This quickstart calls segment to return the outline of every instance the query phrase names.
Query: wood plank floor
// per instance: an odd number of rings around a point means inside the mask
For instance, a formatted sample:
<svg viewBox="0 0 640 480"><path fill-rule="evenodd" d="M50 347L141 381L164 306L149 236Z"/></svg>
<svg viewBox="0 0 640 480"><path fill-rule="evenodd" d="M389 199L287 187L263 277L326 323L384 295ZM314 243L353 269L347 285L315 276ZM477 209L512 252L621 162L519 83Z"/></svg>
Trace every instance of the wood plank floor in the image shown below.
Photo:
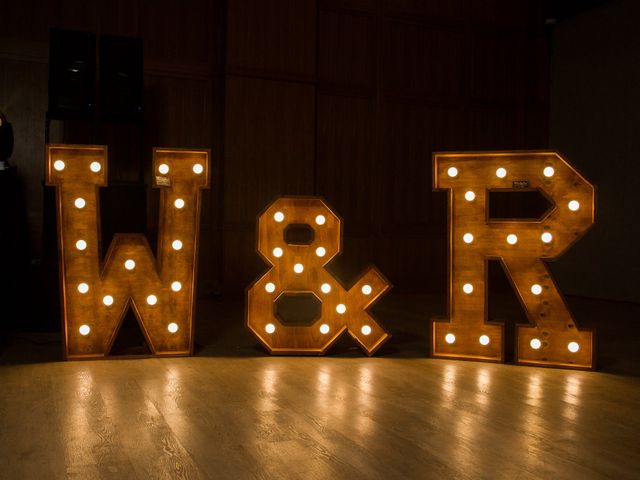
<svg viewBox="0 0 640 480"><path fill-rule="evenodd" d="M190 478L233 479L405 479L480 479L638 479L640 474L640 376L638 335L611 334L624 322L637 322L640 306L589 301L572 301L573 310L597 323L602 318L604 367L598 372L590 372L428 359L426 298L395 295L376 309L377 316L396 336L375 358L364 357L346 337L327 357L269 357L242 327L242 301L206 302L199 306L198 355L191 358L59 362L59 342L52 335L18 334L5 347L0 368L0 479L108 478L113 479Z"/></svg>

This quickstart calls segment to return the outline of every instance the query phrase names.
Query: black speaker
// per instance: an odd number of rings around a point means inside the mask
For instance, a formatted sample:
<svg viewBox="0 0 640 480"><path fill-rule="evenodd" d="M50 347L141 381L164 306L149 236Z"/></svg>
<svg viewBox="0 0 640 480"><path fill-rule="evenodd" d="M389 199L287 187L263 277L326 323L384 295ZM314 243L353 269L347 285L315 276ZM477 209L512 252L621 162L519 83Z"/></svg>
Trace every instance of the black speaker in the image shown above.
<svg viewBox="0 0 640 480"><path fill-rule="evenodd" d="M49 76L49 90L48 94L49 114L52 118L65 119L71 119L75 118L86 119L92 117L95 109L96 50L96 35L91 33L54 29L50 29Z"/></svg>
<svg viewBox="0 0 640 480"><path fill-rule="evenodd" d="M100 113L102 119L110 121L138 121L142 119L143 103L143 44L142 39L105 35L101 35L99 43L100 65L99 69Z"/></svg>

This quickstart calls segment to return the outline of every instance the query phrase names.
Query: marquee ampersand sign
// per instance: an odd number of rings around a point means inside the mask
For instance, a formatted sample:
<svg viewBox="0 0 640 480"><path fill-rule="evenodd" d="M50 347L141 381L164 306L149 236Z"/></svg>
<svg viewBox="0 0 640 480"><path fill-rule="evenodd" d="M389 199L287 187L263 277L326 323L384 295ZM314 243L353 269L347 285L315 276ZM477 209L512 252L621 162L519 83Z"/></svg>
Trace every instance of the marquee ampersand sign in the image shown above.
<svg viewBox="0 0 640 480"><path fill-rule="evenodd" d="M209 187L209 151L155 148L153 154L154 187L160 187L158 254L155 258L143 234L115 234L103 264L100 257L100 229L98 188L107 185L107 150L106 146L50 145L46 149L46 183L57 187L57 216L62 294L65 357L69 359L102 357L108 354L128 308L132 307L152 353L156 355L190 355L193 348L193 320L200 210L201 189Z"/></svg>
<svg viewBox="0 0 640 480"><path fill-rule="evenodd" d="M247 310L247 326L272 354L324 354L328 349L346 329L368 355L372 355L390 336L384 329L366 310L392 286L376 268L372 267L348 290L324 268L341 249L341 220L320 198L293 198L285 197L275 201L258 217L257 250L272 267L248 289ZM286 294L306 294L315 296L321 304L320 317L310 325L298 325L286 324L275 314L276 304ZM306 244L287 243L285 231L295 225L311 227L314 237Z"/></svg>
<svg viewBox="0 0 640 480"><path fill-rule="evenodd" d="M560 256L590 228L594 221L594 187L556 152L521 152L516 153L434 153L434 189L448 189L450 206L450 318L446 321L435 319L432 330L432 352L433 356L499 361L503 361L503 324L487 323L486 279L487 259L499 259L523 306L530 324L517 327L517 363L593 369L593 332L579 330L545 262ZM507 191L522 187L540 190L555 205L539 220L492 220L488 218L489 190Z"/></svg>

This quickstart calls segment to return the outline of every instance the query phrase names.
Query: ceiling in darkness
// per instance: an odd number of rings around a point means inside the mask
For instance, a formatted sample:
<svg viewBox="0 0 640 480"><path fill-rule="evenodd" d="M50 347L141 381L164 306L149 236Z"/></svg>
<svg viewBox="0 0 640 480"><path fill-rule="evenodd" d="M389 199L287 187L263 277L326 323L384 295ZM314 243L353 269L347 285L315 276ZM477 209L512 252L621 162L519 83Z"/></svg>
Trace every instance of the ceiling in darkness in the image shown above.
<svg viewBox="0 0 640 480"><path fill-rule="evenodd" d="M545 0L545 18L548 23L556 23L567 19L591 9L600 6L609 2L611 0Z"/></svg>

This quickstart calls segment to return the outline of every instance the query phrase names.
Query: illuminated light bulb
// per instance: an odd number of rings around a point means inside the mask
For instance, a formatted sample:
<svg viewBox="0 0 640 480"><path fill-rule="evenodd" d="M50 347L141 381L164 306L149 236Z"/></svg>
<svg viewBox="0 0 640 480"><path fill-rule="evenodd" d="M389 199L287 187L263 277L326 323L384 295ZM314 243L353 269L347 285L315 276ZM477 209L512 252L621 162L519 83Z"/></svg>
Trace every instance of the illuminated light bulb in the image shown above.
<svg viewBox="0 0 640 480"><path fill-rule="evenodd" d="M98 162L92 162L90 165L90 170L95 173L99 172L101 169L101 164Z"/></svg>
<svg viewBox="0 0 640 480"><path fill-rule="evenodd" d="M155 295L151 294L146 298L146 302L150 305L152 306L156 304L157 302L157 298Z"/></svg>
<svg viewBox="0 0 640 480"><path fill-rule="evenodd" d="M316 250L316 255L319 257L324 257L326 253L326 251L324 247L318 247Z"/></svg>
<svg viewBox="0 0 640 480"><path fill-rule="evenodd" d="M361 328L361 333L366 336L370 335L372 331L371 327L368 325L363 325Z"/></svg>
<svg viewBox="0 0 640 480"><path fill-rule="evenodd" d="M447 171L448 176L453 178L457 176L458 174L458 169L455 167L450 167Z"/></svg>
<svg viewBox="0 0 640 480"><path fill-rule="evenodd" d="M203 173L204 169L203 165L198 163L193 165L193 171L195 174L199 174Z"/></svg>
<svg viewBox="0 0 640 480"><path fill-rule="evenodd" d="M479 338L479 343L484 346L488 345L490 343L490 339L489 336L485 335L481 335Z"/></svg>
<svg viewBox="0 0 640 480"><path fill-rule="evenodd" d="M537 338L533 338L530 342L530 347L535 350L536 350L540 349L542 345L541 341Z"/></svg>
<svg viewBox="0 0 640 480"><path fill-rule="evenodd" d="M80 283L77 288L80 294L86 294L89 290L89 285L86 283Z"/></svg>
<svg viewBox="0 0 640 480"><path fill-rule="evenodd" d="M346 312L346 306L343 304L339 304L336 306L336 310L338 312L336 313L343 314Z"/></svg>
<svg viewBox="0 0 640 480"><path fill-rule="evenodd" d="M496 170L496 176L499 178L505 178L507 174L507 170L504 168L501 167Z"/></svg>
<svg viewBox="0 0 640 480"><path fill-rule="evenodd" d="M464 196L465 200L470 201L476 200L475 199L476 195L475 194L473 191L467 191Z"/></svg>
<svg viewBox="0 0 640 480"><path fill-rule="evenodd" d="M60 171L64 170L65 166L65 162L61 160L56 160L53 165L55 170Z"/></svg>
<svg viewBox="0 0 640 480"><path fill-rule="evenodd" d="M182 249L183 244L182 243L180 240L174 240L172 243L172 247L174 250L178 250Z"/></svg>
<svg viewBox="0 0 640 480"><path fill-rule="evenodd" d="M369 285L367 284L362 286L361 291L364 295L370 295L372 292L372 287Z"/></svg>
<svg viewBox="0 0 640 480"><path fill-rule="evenodd" d="M544 168L543 173L545 177L549 177L549 178L553 176L555 172L554 168L550 166L548 166Z"/></svg>
<svg viewBox="0 0 640 480"><path fill-rule="evenodd" d="M326 221L326 220L325 216L321 215L317 215L315 219L316 224L319 225L324 225Z"/></svg>
<svg viewBox="0 0 640 480"><path fill-rule="evenodd" d="M167 330L171 333L176 333L178 330L178 325L175 323L171 323L167 326Z"/></svg>
<svg viewBox="0 0 640 480"><path fill-rule="evenodd" d="M271 323L268 323L265 327L265 329L266 333L271 334L275 332L275 325Z"/></svg>
<svg viewBox="0 0 640 480"><path fill-rule="evenodd" d="M568 207L571 211L575 211L579 210L580 206L580 203L576 200L572 200L568 203Z"/></svg>
<svg viewBox="0 0 640 480"><path fill-rule="evenodd" d="M330 329L329 325L325 324L322 324L320 327L320 332L323 334L327 334L330 330Z"/></svg>
<svg viewBox="0 0 640 480"><path fill-rule="evenodd" d="M77 249L82 251L86 249L87 247L87 243L86 241L81 239L76 242L76 247Z"/></svg>
<svg viewBox="0 0 640 480"><path fill-rule="evenodd" d="M124 265L127 270L132 270L135 268L136 264L134 260L130 259L129 259L124 262Z"/></svg>
<svg viewBox="0 0 640 480"><path fill-rule="evenodd" d="M535 295L540 295L542 292L542 288L539 284L535 284L531 286L531 292Z"/></svg>
<svg viewBox="0 0 640 480"><path fill-rule="evenodd" d="M331 291L331 287L330 284L326 283L325 283L321 285L321 291L326 294L327 294Z"/></svg>
<svg viewBox="0 0 640 480"><path fill-rule="evenodd" d="M181 290L182 286L181 282L177 281L173 281L171 285L171 289L175 292L179 292Z"/></svg>
<svg viewBox="0 0 640 480"><path fill-rule="evenodd" d="M304 267L302 264L298 263L294 265L293 269L295 273L302 273L304 269Z"/></svg>
<svg viewBox="0 0 640 480"><path fill-rule="evenodd" d="M274 220L277 222L282 222L284 219L285 218L283 213L279 211L274 214Z"/></svg>
<svg viewBox="0 0 640 480"><path fill-rule="evenodd" d="M463 285L463 289L464 293L469 294L470 294L473 292L474 288L472 284L468 283L467 283Z"/></svg>
<svg viewBox="0 0 640 480"><path fill-rule="evenodd" d="M182 209L185 205L185 203L183 199L181 198L179 198L174 201L174 206L179 209Z"/></svg>
<svg viewBox="0 0 640 480"><path fill-rule="evenodd" d="M456 337L453 333L449 333L445 335L445 339L446 343L451 344L455 343L456 339Z"/></svg>
<svg viewBox="0 0 640 480"><path fill-rule="evenodd" d="M541 236L541 238L542 242L546 243L550 243L551 242L553 238L552 234L548 232L544 232Z"/></svg>
<svg viewBox="0 0 640 480"><path fill-rule="evenodd" d="M514 234L509 234L506 239L507 243L508 243L511 245L515 245L518 241L518 237Z"/></svg>
<svg viewBox="0 0 640 480"><path fill-rule="evenodd" d="M74 204L76 208L81 209L85 207L86 203L84 199L80 197L76 199L75 198Z"/></svg>
<svg viewBox="0 0 640 480"><path fill-rule="evenodd" d="M269 282L269 283L266 284L265 287L266 292L271 293L272 293L275 291L276 287L274 283Z"/></svg>
<svg viewBox="0 0 640 480"><path fill-rule="evenodd" d="M79 329L79 333L84 336L88 335L89 334L91 330L89 326L85 324L82 324Z"/></svg>
<svg viewBox="0 0 640 480"><path fill-rule="evenodd" d="M473 234L469 233L465 233L463 236L463 241L468 244L472 243L474 239L474 238Z"/></svg>
<svg viewBox="0 0 640 480"><path fill-rule="evenodd" d="M107 295L103 297L103 304L106 306L110 306L114 303L114 299L111 295Z"/></svg>
<svg viewBox="0 0 640 480"><path fill-rule="evenodd" d="M576 342L570 342L567 346L568 350L572 353L575 353L579 351L580 347L578 343Z"/></svg>
<svg viewBox="0 0 640 480"><path fill-rule="evenodd" d="M283 250L279 247L277 247L273 249L273 255L278 258L282 256L283 254Z"/></svg>
<svg viewBox="0 0 640 480"><path fill-rule="evenodd" d="M161 174L166 175L169 171L169 166L166 164L161 164L160 166L159 164L158 170Z"/></svg>

